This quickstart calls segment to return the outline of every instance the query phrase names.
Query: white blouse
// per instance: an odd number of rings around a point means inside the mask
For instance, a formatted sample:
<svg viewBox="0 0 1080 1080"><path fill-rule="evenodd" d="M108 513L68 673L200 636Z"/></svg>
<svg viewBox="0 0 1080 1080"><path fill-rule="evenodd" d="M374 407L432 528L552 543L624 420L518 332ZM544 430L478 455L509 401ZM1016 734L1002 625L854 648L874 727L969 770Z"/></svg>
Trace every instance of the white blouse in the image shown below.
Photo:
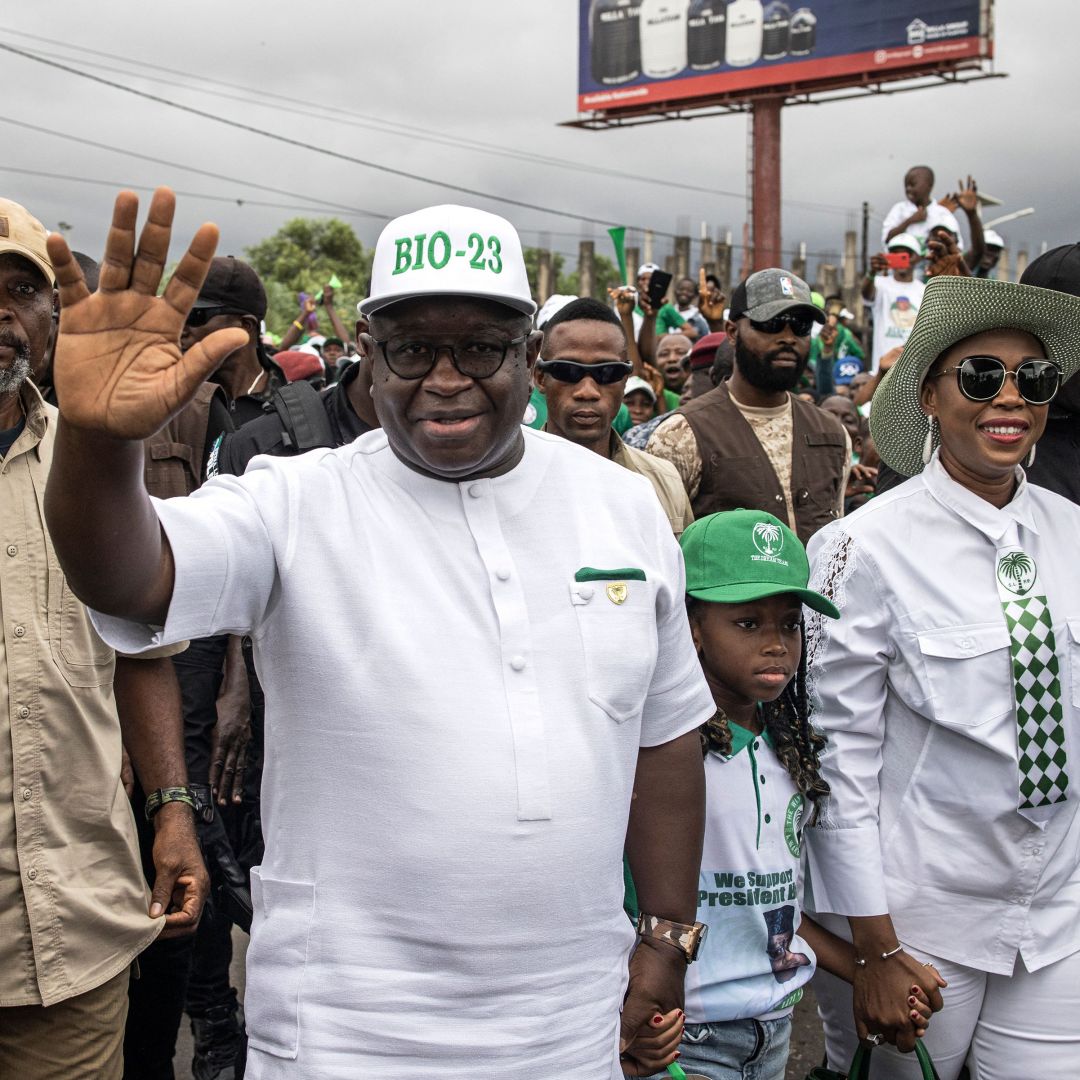
<svg viewBox="0 0 1080 1080"><path fill-rule="evenodd" d="M1019 486L1011 503L999 510L951 480L936 456L922 474L819 532L809 544L813 587L834 598L843 616L836 621L814 616L807 632L814 721L830 739L822 770L833 790L815 827L807 830L808 874L806 910L860 916L891 913L900 940L942 957L989 972L1011 974L1018 953L1032 971L1080 950L1080 574L1077 566L1080 508L1050 491L1028 484L1018 468ZM1052 615L1060 673L1071 793L1042 829L1018 814L1018 753L1010 642L995 582L996 546L1015 524L1022 547L1036 562Z"/></svg>

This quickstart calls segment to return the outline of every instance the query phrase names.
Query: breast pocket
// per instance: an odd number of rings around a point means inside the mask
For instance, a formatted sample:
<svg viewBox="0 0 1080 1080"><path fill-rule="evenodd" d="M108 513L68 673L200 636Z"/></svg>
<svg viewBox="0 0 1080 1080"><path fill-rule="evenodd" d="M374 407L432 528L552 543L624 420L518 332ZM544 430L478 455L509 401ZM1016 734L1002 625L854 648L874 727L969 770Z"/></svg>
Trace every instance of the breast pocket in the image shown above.
<svg viewBox="0 0 1080 1080"><path fill-rule="evenodd" d="M71 590L54 556L50 552L49 569L49 627L50 647L54 663L71 686L80 687L96 687L111 684L114 672L114 653L101 639L93 628L86 608Z"/></svg>
<svg viewBox="0 0 1080 1080"><path fill-rule="evenodd" d="M654 669L658 650L653 582L644 581L601 581L570 584L571 599L576 613L583 651L589 699L618 724L641 714Z"/></svg>
<svg viewBox="0 0 1080 1080"><path fill-rule="evenodd" d="M246 959L246 988L244 1005L248 1038L251 1045L276 1057L296 1060L299 1043L299 1005L314 913L315 888L313 884L277 880L263 876L258 866L251 870L251 888L254 917L253 931Z"/></svg>
<svg viewBox="0 0 1080 1080"><path fill-rule="evenodd" d="M1003 623L974 625L926 631L918 633L918 641L933 719L950 727L970 728L1001 717L1014 709L1010 637Z"/></svg>
<svg viewBox="0 0 1080 1080"><path fill-rule="evenodd" d="M1075 707L1080 708L1080 619L1068 619L1067 624L1067 654L1069 674L1071 704Z"/></svg>

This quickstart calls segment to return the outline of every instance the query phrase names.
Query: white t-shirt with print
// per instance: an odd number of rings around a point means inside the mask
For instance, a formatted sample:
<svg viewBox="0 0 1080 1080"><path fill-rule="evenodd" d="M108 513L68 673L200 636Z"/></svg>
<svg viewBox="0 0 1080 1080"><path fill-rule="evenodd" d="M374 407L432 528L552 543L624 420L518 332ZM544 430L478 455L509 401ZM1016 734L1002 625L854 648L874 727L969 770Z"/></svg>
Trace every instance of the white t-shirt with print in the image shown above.
<svg viewBox="0 0 1080 1080"><path fill-rule="evenodd" d="M686 979L686 1014L689 1022L703 1024L749 1018L770 1019L787 1014L800 999L817 966L812 948L795 933L801 921L801 847L805 800L772 749L767 735L754 736L732 723L733 755L726 759L711 751L705 759L707 814L696 918L710 927L697 961L689 967Z"/></svg>
<svg viewBox="0 0 1080 1080"><path fill-rule="evenodd" d="M877 275L874 280L875 298L871 304L874 326L873 339L872 370L876 372L881 357L890 350L905 343L914 325L916 317L926 286L922 281L899 282L890 275Z"/></svg>
<svg viewBox="0 0 1080 1080"><path fill-rule="evenodd" d="M154 503L175 556L176 583L164 632L97 615L104 636L125 648L223 633L250 633L267 704L262 809L266 851L251 880L255 913L247 965L248 1080L471 1080L480 1075L512 1080L577 1076L618 1080L618 1021L634 932L623 911L622 855L639 747L665 743L702 723L713 711L685 618L682 554L648 480L555 436L526 429L523 461L504 476L456 484L423 476L400 462L379 430L342 447L291 458L257 457L243 477L218 477L189 498ZM618 573L619 581L577 580L584 568Z"/></svg>

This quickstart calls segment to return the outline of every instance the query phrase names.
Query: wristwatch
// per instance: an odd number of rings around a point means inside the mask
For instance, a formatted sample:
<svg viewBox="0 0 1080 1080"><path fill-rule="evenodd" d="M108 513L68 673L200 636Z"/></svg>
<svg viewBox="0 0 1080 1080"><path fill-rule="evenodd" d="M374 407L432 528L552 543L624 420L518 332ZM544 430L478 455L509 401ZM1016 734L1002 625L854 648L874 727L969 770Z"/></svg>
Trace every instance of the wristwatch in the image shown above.
<svg viewBox="0 0 1080 1080"><path fill-rule="evenodd" d="M659 939L673 946L682 952L688 965L696 960L708 934L708 925L703 923L681 924L643 913L639 914L636 930L639 936Z"/></svg>

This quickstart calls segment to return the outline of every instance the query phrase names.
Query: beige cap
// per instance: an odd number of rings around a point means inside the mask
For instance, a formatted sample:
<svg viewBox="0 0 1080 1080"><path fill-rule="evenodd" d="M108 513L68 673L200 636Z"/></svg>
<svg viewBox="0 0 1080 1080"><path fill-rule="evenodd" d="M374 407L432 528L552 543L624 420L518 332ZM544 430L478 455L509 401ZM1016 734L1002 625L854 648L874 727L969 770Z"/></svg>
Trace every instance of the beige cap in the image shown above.
<svg viewBox="0 0 1080 1080"><path fill-rule="evenodd" d="M55 284L55 276L46 247L48 230L22 206L10 200L0 198L0 253L13 252L24 256L41 269L51 284Z"/></svg>

